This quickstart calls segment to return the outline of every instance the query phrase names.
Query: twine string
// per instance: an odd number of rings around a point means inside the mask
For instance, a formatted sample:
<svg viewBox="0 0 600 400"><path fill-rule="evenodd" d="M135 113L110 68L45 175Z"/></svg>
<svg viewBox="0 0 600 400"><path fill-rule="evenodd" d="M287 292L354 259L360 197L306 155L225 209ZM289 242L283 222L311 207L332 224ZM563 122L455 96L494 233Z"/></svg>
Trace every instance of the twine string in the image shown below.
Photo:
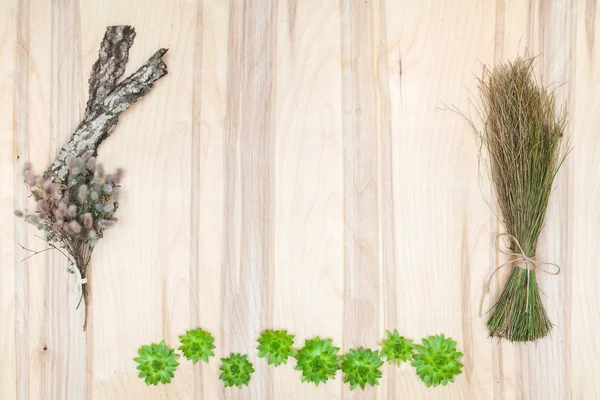
<svg viewBox="0 0 600 400"><path fill-rule="evenodd" d="M530 272L533 271L538 270L550 275L558 275L560 272L560 266L555 263L535 259L535 255L530 257L525 254L521 245L518 240L514 235L507 233L499 233L496 238L496 247L498 251L506 255L510 256L510 259L496 268L490 275L484 284L484 289L479 308L479 317L481 317L484 300L490 292L491 281L496 273L503 268L512 264L518 264L518 267L527 270L527 280L526 313L528 313L530 285L529 287ZM500 245L500 238L509 238L517 248L519 252L504 250ZM505 241L504 247L509 248L512 246L507 246ZM554 270L549 269L548 267L554 267Z"/></svg>
<svg viewBox="0 0 600 400"><path fill-rule="evenodd" d="M79 297L79 301L77 307L78 308L81 302L83 295L83 285L87 284L87 278L82 278L81 272L78 267L74 264L72 265L74 271L75 271L77 281L76 282L73 292L74 293Z"/></svg>

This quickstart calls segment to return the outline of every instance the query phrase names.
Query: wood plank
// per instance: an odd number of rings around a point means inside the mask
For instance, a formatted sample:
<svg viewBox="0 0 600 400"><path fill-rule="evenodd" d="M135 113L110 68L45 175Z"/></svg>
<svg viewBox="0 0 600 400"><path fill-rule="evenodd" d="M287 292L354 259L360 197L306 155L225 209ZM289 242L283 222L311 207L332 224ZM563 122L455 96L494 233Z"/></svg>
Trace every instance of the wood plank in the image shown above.
<svg viewBox="0 0 600 400"><path fill-rule="evenodd" d="M223 287L222 281L225 258L224 246L225 240L223 223L228 206L224 203L225 193L224 187L225 137L223 125L227 115L227 84L228 80L227 59L227 51L217 51L228 47L229 15L229 4L216 0L202 2L202 49L201 69L194 72L200 74L200 80L194 80L194 90L201 88L201 94L194 93L194 135L198 134L199 143L194 142L193 146L200 145L200 150L193 147L198 163L194 165L192 185L198 196L198 204L193 203L191 207L197 207L199 228L197 235L199 280L195 288L199 297L199 325L213 333L216 338L215 356L208 365L202 365L201 390L197 397L203 399L214 399L223 397L223 386L218 383L220 358L225 356L224 348L225 340L221 333L221 326L226 317L221 310L222 305ZM200 121L196 120L199 112Z"/></svg>
<svg viewBox="0 0 600 400"><path fill-rule="evenodd" d="M275 220L274 321L272 329L286 329L296 336L296 347L303 347L306 339L311 339L318 335L322 338L331 338L337 348L343 345L344 277L343 161L341 80L339 78L341 70L340 13L339 2L303 1L279 1L277 69L278 73L277 92L275 167L276 209ZM274 398L289 398L338 399L343 391L340 378L315 387L301 382L301 371L294 370L297 362L290 360L288 364L273 370Z"/></svg>
<svg viewBox="0 0 600 400"><path fill-rule="evenodd" d="M568 291L565 300L566 315L564 321L564 343L568 358L566 382L570 389L565 397L575 399L600 398L600 382L587 380L588 373L600 371L600 345L596 339L600 324L598 286L600 275L598 266L600 231L600 214L597 207L600 202L600 167L600 137L599 133L600 117L597 111L600 104L598 93L600 82L599 56L600 32L597 25L600 20L600 3L593 1L577 2L577 20L574 27L575 44L572 56L572 72L570 80L572 88L570 100L570 130L573 142L573 150L570 156L568 180L568 214L561 230L567 230L569 252L560 276L565 282Z"/></svg>
<svg viewBox="0 0 600 400"><path fill-rule="evenodd" d="M532 2L507 1L498 2L496 25L494 62L498 63L521 56L530 51L531 35L529 27ZM523 371L520 365L520 359L521 355L519 346L503 341L494 341L492 346L494 381L494 398L515 398L523 395ZM492 282L492 289L485 310L491 310L500 296L510 274L510 268L506 268L497 272ZM490 213L491 226L488 245L491 250L496 246L497 234L504 229L501 222L497 217L497 205L491 185L487 191L494 208ZM491 251L488 276L500 265L508 261L507 257L498 251ZM489 312L483 322L485 323L490 316Z"/></svg>
<svg viewBox="0 0 600 400"><path fill-rule="evenodd" d="M274 236L273 231L275 189L273 185L274 175L275 118L276 108L274 100L277 70L275 33L276 27L277 1L256 2L245 1L230 3L228 42L227 79L227 112L224 124L224 165L224 202L226 209L223 228L222 313L224 317L221 325L222 349L225 356L234 353L248 354L248 358L256 366L253 385L243 389L224 389L223 396L238 398L256 398L273 396L270 376L272 370L268 370L264 364L256 362L255 341L261 331L272 325Z"/></svg>
<svg viewBox="0 0 600 400"><path fill-rule="evenodd" d="M183 1L166 3L162 1L134 2L126 4L89 2L80 8L82 25L86 33L82 38L82 68L86 79L97 57L100 40L107 26L127 23L136 28L136 38L131 50L125 75L132 73L160 47L171 48L165 57L169 74L157 82L151 92L122 115L115 131L101 146L98 159L110 171L122 166L126 171L118 213L119 223L106 234L93 253L92 289L93 293L91 343L87 350L94 357L88 372L89 396L94 399L124 398L188 398L194 390L193 364L180 358L181 365L171 384L148 387L137 376L136 364L132 360L141 345L164 341L171 347L179 347L179 336L191 327L190 252L191 178L192 110L194 66L188 53L195 43L196 25L195 2ZM182 111L172 113L171 106Z"/></svg>
<svg viewBox="0 0 600 400"><path fill-rule="evenodd" d="M190 201L190 240L189 249L190 253L189 272L190 294L190 330L198 328L201 321L201 314L200 301L203 293L201 283L201 271L202 259L200 253L200 237L201 233L200 222L201 211L199 206L201 198L200 185L201 171L201 160L199 156L202 150L201 145L202 126L201 115L202 106L201 101L202 91L203 27L203 3L196 3L197 7L192 24L195 28L195 35L192 39L193 49L192 84L191 138L190 155L191 170L190 175L191 188ZM199 397L203 390L202 386L202 362L193 367L193 381L192 396L195 398Z"/></svg>
<svg viewBox="0 0 600 400"><path fill-rule="evenodd" d="M408 393L416 398L492 398L492 349L494 345L487 337L484 318L478 316L483 284L488 275L489 255L489 211L483 200L478 181L476 139L465 120L447 109L452 106L474 112L469 100L476 87L475 75L479 75L482 63L493 61L494 52L495 4L462 3L458 4L421 3L411 2L405 6L397 5L386 8L387 14L399 16L389 26L387 40L394 47L389 51L390 85L392 96L392 154L394 165L394 204L397 238L397 278L398 330L418 342L425 336L443 333L454 338L465 353L465 373L457 379L457 384L433 390L425 388L410 365L404 364L395 374L399 393ZM478 381L487 384L477 386Z"/></svg>
<svg viewBox="0 0 600 400"><path fill-rule="evenodd" d="M344 174L344 320L343 352L362 346L369 348L375 347L380 336L379 295L380 280L379 261L380 252L379 235L379 221L378 148L379 134L377 123L376 97L378 96L373 63L373 52L372 43L381 39L373 36L373 3L364 2L342 1L340 5L342 98L342 122ZM345 384L343 398L355 398ZM376 390L371 390L365 398L375 398Z"/></svg>
<svg viewBox="0 0 600 400"><path fill-rule="evenodd" d="M25 270L16 260L24 253L16 246L15 240L23 235L22 221L16 218L10 211L23 206L22 202L24 190L20 187L19 170L15 167L23 152L23 147L18 146L18 136L23 133L23 115L18 112L21 95L23 77L15 60L22 60L26 55L18 44L24 41L18 15L23 12L17 1L10 1L5 3L0 11L0 74L3 78L0 82L0 235L0 264L3 268L0 274L0 346L0 393L7 398L16 398L25 390L22 384L28 380L28 364L18 361L26 358L26 349L18 337L27 328L23 317L25 304L25 285L18 285L24 278Z"/></svg>
<svg viewBox="0 0 600 400"><path fill-rule="evenodd" d="M74 290L78 277L68 275L69 261L60 253L54 252L49 258L48 268L47 293L49 327L47 348L50 355L47 366L49 370L46 395L51 398L86 398L86 333L82 331L85 307L76 308L80 298ZM48 148L51 158L55 157L62 145L67 141L82 117L85 106L85 94L87 90L81 69L81 62L79 6L78 2L73 0L60 0L53 4L51 15L51 38L50 42L51 52L50 66L51 74L51 132L52 144ZM91 294L93 298L93 288Z"/></svg>
<svg viewBox="0 0 600 400"><path fill-rule="evenodd" d="M536 74L541 84L557 88L558 100L560 104L570 105L569 100L575 87L571 78L573 69L572 59L575 36L573 32L575 12L567 12L576 4L542 3L531 2L527 5L517 2L506 2L505 9L507 13L506 21L513 21L505 27L505 32L511 31L503 41L511 46L505 51L504 60L527 53L537 56ZM569 398L570 384L568 377L569 354L565 350L565 339L568 334L568 299L570 295L568 284L568 277L563 274L555 276L538 273L537 278L541 289L547 296L544 300L546 309L552 322L556 325L551 336L531 345L504 344L503 370L514 371L515 387L507 389L517 396L521 395L533 398ZM551 198L546 218L546 225L538 244L537 258L544 260L552 260L562 266L567 265L569 257L568 234L565 224L569 210L568 178L570 174L570 159L565 165L555 181L555 190ZM545 365L556 365L549 371ZM521 15L520 18L513 19L509 16ZM545 379L539 379L541 373Z"/></svg>
<svg viewBox="0 0 600 400"><path fill-rule="evenodd" d="M15 170L21 169L23 161L29 160L34 164L34 168L41 173L41 168L49 163L52 140L51 128L52 76L51 60L52 48L51 44L52 36L51 6L49 1L22 1L20 4L19 23L22 39L20 46L23 56L17 59L17 67L20 71L19 110L20 121L17 130L17 146L22 149L23 157L15 165ZM45 253L19 263L17 267L23 273L18 278L17 287L22 288L24 307L19 310L22 314L18 317L23 321L22 330L18 331L19 346L24 353L19 359L19 368L28 368L27 377L19 380L19 398L39 398L49 392L50 377L49 372L50 361L54 356L54 348L50 346L49 334L50 330L48 286L50 253ZM45 249L44 242L37 237L38 231L20 222L17 231L23 229L18 239L28 248L36 250ZM31 210L36 206L28 200L28 194L20 178L16 190L19 207ZM19 261L25 257L27 253L23 251L23 256L19 256Z"/></svg>

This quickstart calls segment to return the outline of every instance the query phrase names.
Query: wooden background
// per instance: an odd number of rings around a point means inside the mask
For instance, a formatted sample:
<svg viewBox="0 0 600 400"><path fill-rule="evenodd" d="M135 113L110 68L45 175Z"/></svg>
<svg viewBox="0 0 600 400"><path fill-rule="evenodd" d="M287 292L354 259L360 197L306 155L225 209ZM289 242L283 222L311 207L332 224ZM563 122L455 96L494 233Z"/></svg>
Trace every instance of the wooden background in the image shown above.
<svg viewBox="0 0 600 400"><path fill-rule="evenodd" d="M600 399L599 283L600 235L600 4L595 0L570 1L220 0L2 0L0 23L0 398L5 399L251 399ZM499 225L479 192L476 139L462 118L443 109L448 105L467 111L483 65L509 59L528 50L539 55L536 69L543 84L564 83L556 90L569 109L573 151L558 178L537 255L562 266L560 276L539 276L548 312L556 326L551 337L534 344L516 345L489 339L478 312L484 281L503 260L493 246ZM127 171L117 227L106 235L94 253L91 277L92 302L88 333L81 332L82 310L75 311L74 278L66 272L67 262L57 254L45 253L25 262L17 241L37 250L45 246L11 211L26 206L26 190L20 179L20 166L30 159L41 173L72 133L85 109L87 80L107 24L132 24L138 32L127 71L135 71L158 47L168 47L169 75L123 116L113 136L102 145L99 158L111 169L121 166ZM409 366L385 367L381 387L351 393L339 378L318 387L302 384L293 363L276 369L256 358L255 340L264 328L288 328L300 341L318 334L332 338L345 350L359 345L375 347L388 328L414 338L443 332L457 339L464 354L465 370L453 385L427 390ZM199 325L215 333L218 357L233 351L247 353L257 369L248 388L224 389L218 378L218 360L195 367L183 361L171 386L147 387L137 377L133 358L139 345L163 340L176 347L178 335ZM497 298L509 271L498 274L485 309ZM481 189L487 199L491 190L484 174Z"/></svg>

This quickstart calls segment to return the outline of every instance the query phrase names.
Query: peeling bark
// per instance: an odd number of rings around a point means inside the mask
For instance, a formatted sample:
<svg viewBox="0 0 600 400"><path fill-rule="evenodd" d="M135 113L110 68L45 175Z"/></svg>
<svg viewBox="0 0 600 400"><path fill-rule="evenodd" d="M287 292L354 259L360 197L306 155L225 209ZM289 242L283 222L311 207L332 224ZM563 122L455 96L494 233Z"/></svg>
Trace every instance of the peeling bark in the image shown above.
<svg viewBox="0 0 600 400"><path fill-rule="evenodd" d="M122 76L125 70L129 54L129 50L133 44L135 36L135 30L130 26L110 26L107 29L99 51L99 57L93 66L89 80L89 97L85 114L86 117L90 114L94 106L99 103L113 90L116 85L116 81Z"/></svg>
<svg viewBox="0 0 600 400"><path fill-rule="evenodd" d="M64 183L68 175L66 160L70 157L79 157L85 160L96 156L100 145L112 132L116 126L119 115L151 90L155 81L167 74L167 67L162 58L168 49L159 49L140 69L118 84L116 82L123 75L128 58L129 49L133 43L135 32L131 26L109 26L100 47L99 58L93 66L89 82L89 99L84 117L67 144L62 147L58 156L44 174L44 179L49 179L55 182Z"/></svg>

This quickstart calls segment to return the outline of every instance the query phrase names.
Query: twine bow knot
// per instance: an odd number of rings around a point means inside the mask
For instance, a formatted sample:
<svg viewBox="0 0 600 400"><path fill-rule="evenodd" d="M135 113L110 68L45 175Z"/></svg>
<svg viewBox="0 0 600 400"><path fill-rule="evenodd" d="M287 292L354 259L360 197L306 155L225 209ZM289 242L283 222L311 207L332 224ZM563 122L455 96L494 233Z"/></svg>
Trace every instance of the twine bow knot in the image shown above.
<svg viewBox="0 0 600 400"><path fill-rule="evenodd" d="M527 270L527 279L529 283L529 278L530 271L540 270L540 271L550 275L558 275L560 272L560 266L555 263L537 260L535 256L527 256L518 240L515 236L508 233L499 233L496 238L496 249L500 252L511 257L508 261L497 267L490 275L484 285L484 290L479 309L479 315L481 318L484 300L490 292L490 284L495 274L501 269L512 264L518 264L518 267ZM517 248L519 252L504 250L500 245L500 238L507 238L511 240ZM527 285L526 308L525 312L528 313L529 291L530 290L529 285ZM548 269L549 266L556 268L553 270ZM511 248L511 246L507 246L505 241L504 247Z"/></svg>
<svg viewBox="0 0 600 400"><path fill-rule="evenodd" d="M77 279L73 292L74 293L79 297L79 301L77 307L78 308L81 302L83 295L83 285L87 284L87 278L82 278L81 273L81 272L78 267L74 264L72 266L74 271L76 275L76 279Z"/></svg>

